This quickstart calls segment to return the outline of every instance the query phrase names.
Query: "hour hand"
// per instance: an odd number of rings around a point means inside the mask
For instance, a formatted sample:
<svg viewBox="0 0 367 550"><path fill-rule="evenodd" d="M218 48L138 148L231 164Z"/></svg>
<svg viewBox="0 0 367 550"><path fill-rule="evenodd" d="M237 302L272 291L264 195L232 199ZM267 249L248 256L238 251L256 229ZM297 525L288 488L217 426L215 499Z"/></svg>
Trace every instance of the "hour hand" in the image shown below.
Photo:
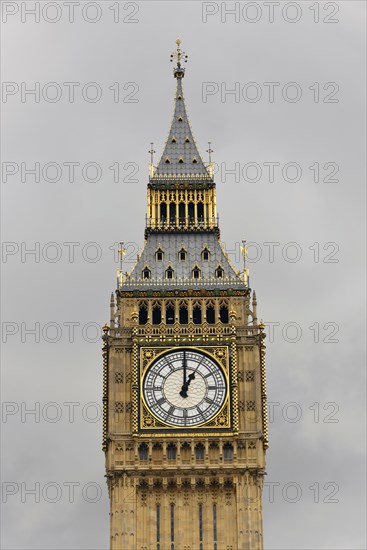
<svg viewBox="0 0 367 550"><path fill-rule="evenodd" d="M188 383L186 383L188 382L184 383L180 392L180 396L184 398L187 398L188 397L187 393L188 387Z"/></svg>

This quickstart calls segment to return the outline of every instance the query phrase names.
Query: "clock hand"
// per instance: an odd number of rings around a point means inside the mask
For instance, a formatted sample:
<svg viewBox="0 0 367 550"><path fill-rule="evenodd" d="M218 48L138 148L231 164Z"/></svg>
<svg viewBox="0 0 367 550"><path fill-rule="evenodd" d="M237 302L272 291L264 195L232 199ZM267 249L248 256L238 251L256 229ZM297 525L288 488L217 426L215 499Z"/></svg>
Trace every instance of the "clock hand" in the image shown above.
<svg viewBox="0 0 367 550"><path fill-rule="evenodd" d="M184 349L183 354L183 383L185 386L186 382L186 377L187 365L186 356L186 352Z"/></svg>
<svg viewBox="0 0 367 550"><path fill-rule="evenodd" d="M189 396L187 396L188 383L186 379L187 364L186 359L186 353L184 349L183 354L183 384L180 393L181 397L185 398Z"/></svg>

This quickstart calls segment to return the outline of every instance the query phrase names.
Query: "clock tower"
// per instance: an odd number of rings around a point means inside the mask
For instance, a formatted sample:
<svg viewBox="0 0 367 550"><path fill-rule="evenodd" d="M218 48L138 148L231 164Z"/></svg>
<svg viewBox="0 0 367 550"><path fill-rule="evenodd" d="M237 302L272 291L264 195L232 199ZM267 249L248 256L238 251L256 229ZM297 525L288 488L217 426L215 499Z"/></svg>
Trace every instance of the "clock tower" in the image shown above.
<svg viewBox="0 0 367 550"><path fill-rule="evenodd" d="M153 163L153 147L148 186L148 204L144 247L130 273L119 271L117 288L110 301L110 325L103 326L103 448L106 458L106 471L110 500L110 545L112 550L261 550L263 546L262 517L262 491L268 435L266 407L264 324L258 322L256 294L250 289L247 269L236 272L221 244L216 205L216 191L209 143L209 164L204 164L195 142L186 111L183 86L185 56L177 39L177 51L170 57L175 63L173 73L177 82L173 118L163 153L157 165Z"/></svg>

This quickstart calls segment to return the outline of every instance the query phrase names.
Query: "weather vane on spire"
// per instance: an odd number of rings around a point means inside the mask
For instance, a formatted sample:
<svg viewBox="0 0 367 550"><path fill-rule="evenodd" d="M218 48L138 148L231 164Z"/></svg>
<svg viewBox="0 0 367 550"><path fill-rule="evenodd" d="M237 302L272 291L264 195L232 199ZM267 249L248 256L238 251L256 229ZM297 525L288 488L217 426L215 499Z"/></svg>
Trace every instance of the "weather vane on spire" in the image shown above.
<svg viewBox="0 0 367 550"><path fill-rule="evenodd" d="M173 62L173 60L177 60L177 67L174 68L174 74L175 78L183 78L185 71L185 69L181 67L181 62L187 62L188 56L186 53L181 50L180 46L181 42L180 38L177 38L176 42L177 46L177 48L176 52L172 53L170 57L170 61Z"/></svg>

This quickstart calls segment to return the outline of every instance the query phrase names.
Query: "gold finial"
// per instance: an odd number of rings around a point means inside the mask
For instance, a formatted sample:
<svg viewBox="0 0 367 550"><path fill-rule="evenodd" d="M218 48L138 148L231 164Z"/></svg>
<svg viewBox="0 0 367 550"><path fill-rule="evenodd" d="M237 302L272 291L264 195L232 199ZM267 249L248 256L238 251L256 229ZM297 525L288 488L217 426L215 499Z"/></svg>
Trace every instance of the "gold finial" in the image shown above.
<svg viewBox="0 0 367 550"><path fill-rule="evenodd" d="M176 52L170 55L170 59L171 63L174 59L177 61L177 66L174 70L174 76L177 78L183 78L185 72L183 68L181 68L181 61L187 62L188 57L185 53L181 51L180 47L181 43L181 39L177 37L176 41L177 47Z"/></svg>
<svg viewBox="0 0 367 550"><path fill-rule="evenodd" d="M108 326L106 322L105 323L102 328L103 332L106 334L109 330L110 327Z"/></svg>
<svg viewBox="0 0 367 550"><path fill-rule="evenodd" d="M264 331L265 327L265 325L263 321L264 320L261 320L259 326L259 328L261 332Z"/></svg>

